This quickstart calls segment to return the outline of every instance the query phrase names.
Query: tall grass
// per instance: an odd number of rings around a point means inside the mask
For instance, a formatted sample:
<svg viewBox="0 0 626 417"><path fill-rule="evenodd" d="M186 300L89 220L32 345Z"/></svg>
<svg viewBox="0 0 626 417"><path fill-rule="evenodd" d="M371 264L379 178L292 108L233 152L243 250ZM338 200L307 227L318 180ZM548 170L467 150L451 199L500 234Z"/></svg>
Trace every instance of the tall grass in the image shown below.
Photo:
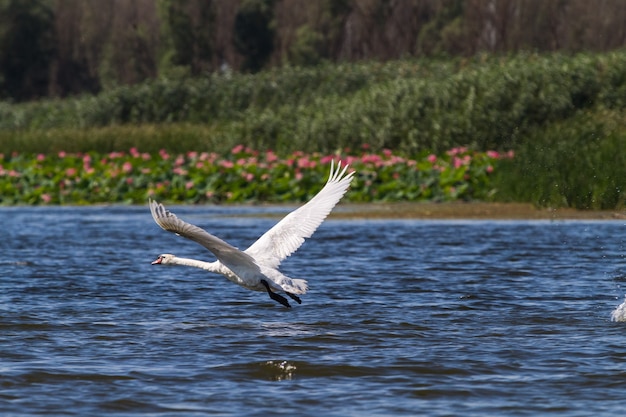
<svg viewBox="0 0 626 417"><path fill-rule="evenodd" d="M538 130L529 135L526 141L518 148L514 159L501 161L497 168L494 181L497 199L501 201L518 201L531 202L542 207L572 207L582 209L624 209L626 198L626 118L622 112L604 111L605 112L581 113L568 121L553 124L546 129Z"/></svg>
<svg viewBox="0 0 626 417"><path fill-rule="evenodd" d="M122 150L126 151L132 147L139 147L147 152L155 153L162 149L166 149L172 152L184 152L194 150L200 150L223 153L232 148L236 143L231 140L224 141L215 135L214 128L208 125L184 123L171 124L113 125L109 126L77 129L73 128L58 128L30 130L0 131L0 140L3 150L24 153L53 153L61 151L72 152L83 152L94 151L105 153Z"/></svg>
<svg viewBox="0 0 626 417"><path fill-rule="evenodd" d="M536 128L571 117L579 110L600 106L623 110L626 101L626 51L602 54L556 55L523 54L509 57L480 57L466 61L400 61L383 64L373 63L330 65L310 69L284 68L255 75L227 74L214 75L199 79L162 79L131 87L121 87L96 96L16 105L0 104L0 131L23 136L14 146L27 146L27 141L37 141L42 147L46 142L23 132L55 130L53 135L73 137L106 136L111 130L91 130L120 125L151 125L175 124L174 130L188 139L166 143L168 148L187 142L189 146L244 143L258 149L270 148L283 152L302 151L329 151L368 143L375 149L389 148L413 154L426 149L439 153L455 146L468 145L480 149L506 149L517 145L523 136ZM138 147L150 146L150 135L133 130ZM84 151L91 150L95 142L85 141ZM88 129L75 134L74 129ZM0 136L4 143L8 136Z"/></svg>

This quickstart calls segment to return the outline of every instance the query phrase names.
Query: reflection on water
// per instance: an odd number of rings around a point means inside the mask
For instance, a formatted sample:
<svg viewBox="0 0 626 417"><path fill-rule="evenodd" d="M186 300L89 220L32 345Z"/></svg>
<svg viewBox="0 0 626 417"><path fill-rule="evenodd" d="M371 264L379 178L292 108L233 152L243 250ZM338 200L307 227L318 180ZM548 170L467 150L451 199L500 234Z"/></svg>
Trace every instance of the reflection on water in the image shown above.
<svg viewBox="0 0 626 417"><path fill-rule="evenodd" d="M0 410L9 415L89 415L145 413L150 415L267 414L320 415L468 415L607 414L618 414L623 408L623 359L626 355L623 320L626 315L624 300L626 226L623 222L330 220L297 253L282 264L286 274L309 280L310 292L291 310L282 308L262 293L246 291L218 276L194 269L153 267L150 263L158 253L168 252L211 261L211 255L193 242L161 233L145 207L7 208L1 210L0 309ZM276 221L261 215L275 208L177 207L176 212L239 247L247 247Z"/></svg>

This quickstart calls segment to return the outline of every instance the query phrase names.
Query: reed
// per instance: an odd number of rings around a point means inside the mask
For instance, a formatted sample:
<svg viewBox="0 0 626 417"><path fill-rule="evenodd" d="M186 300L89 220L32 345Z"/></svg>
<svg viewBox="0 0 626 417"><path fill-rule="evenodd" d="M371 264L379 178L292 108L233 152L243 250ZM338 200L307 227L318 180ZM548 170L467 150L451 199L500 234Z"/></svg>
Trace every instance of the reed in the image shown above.
<svg viewBox="0 0 626 417"><path fill-rule="evenodd" d="M327 152L347 147L357 148L365 142L377 150L388 148L411 154L426 150L441 152L456 146L505 150L516 146L531 132L574 116L578 111L597 108L623 109L626 103L626 51L605 54L553 55L521 54L507 57L487 56L464 61L411 60L386 63L370 63L331 65L305 69L288 67L255 75L219 74L199 79L159 79L135 86L121 87L92 96L14 105L0 104L0 137L6 149L20 151L37 149L43 151L61 146L64 140L77 150L105 150L131 142L142 149L159 146L174 150L202 146L209 147L242 143L258 149L274 149L285 153L297 150ZM132 126L128 131L118 126Z"/></svg>
<svg viewBox="0 0 626 417"><path fill-rule="evenodd" d="M515 159L499 161L493 182L496 199L502 201L531 202L540 207L571 207L581 209L624 209L626 197L626 119L621 111L607 111L600 112L583 112L565 122L556 123L545 129L538 130L529 135L525 142L517 149Z"/></svg>

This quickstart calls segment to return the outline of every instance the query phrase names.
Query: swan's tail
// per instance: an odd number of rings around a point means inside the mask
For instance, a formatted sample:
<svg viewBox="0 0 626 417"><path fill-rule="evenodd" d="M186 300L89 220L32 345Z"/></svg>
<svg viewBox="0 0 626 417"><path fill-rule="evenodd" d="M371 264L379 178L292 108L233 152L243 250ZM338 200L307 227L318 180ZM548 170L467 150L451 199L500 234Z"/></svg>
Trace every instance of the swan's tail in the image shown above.
<svg viewBox="0 0 626 417"><path fill-rule="evenodd" d="M300 279L293 279L283 275L274 280L274 282L278 288L275 289L280 290L294 294L305 294L308 289L308 285L306 280Z"/></svg>
<svg viewBox="0 0 626 417"><path fill-rule="evenodd" d="M305 294L308 289L308 284L306 280L302 279L296 279L288 278L284 280L289 282L283 282L280 284L283 290L289 292L293 294Z"/></svg>
<svg viewBox="0 0 626 417"><path fill-rule="evenodd" d="M294 294L305 294L308 289L308 285L306 280L289 278L276 269L262 269L262 272L265 277L269 278L270 284L273 290L278 291L283 291L288 292Z"/></svg>

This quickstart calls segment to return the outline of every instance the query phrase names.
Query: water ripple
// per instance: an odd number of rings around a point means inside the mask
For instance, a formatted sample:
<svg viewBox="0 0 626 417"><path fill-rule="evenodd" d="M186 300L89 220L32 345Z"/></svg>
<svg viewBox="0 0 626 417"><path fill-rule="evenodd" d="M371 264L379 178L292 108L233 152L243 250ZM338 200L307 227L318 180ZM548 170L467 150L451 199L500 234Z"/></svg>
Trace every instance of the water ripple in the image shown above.
<svg viewBox="0 0 626 417"><path fill-rule="evenodd" d="M2 279L0 283L0 409L8 415L133 415L260 415L277 414L341 416L350 415L456 415L619 414L623 406L624 323L611 320L611 314L624 300L626 230L621 222L363 221L329 220L301 250L282 265L288 275L309 279L311 290L291 311L271 302L265 294L246 291L204 271L154 267L149 263L157 253L175 251L184 256L211 259L201 246L161 233L144 207L25 208L8 208L0 217L7 239L0 240ZM275 222L261 216L267 208L182 207L180 213L243 248Z"/></svg>

